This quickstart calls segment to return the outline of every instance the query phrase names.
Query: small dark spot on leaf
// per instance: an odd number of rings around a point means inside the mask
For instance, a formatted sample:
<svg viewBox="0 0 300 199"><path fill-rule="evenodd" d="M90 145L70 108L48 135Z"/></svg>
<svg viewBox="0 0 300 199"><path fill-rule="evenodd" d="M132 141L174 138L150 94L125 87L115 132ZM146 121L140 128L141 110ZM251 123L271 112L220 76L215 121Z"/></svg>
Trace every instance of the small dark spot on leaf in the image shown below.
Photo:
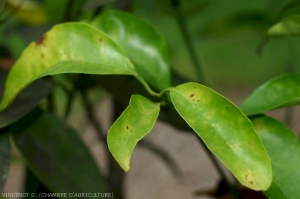
<svg viewBox="0 0 300 199"><path fill-rule="evenodd" d="M42 52L41 57L42 58L44 58L44 54Z"/></svg>
<svg viewBox="0 0 300 199"><path fill-rule="evenodd" d="M103 39L102 38L98 38L100 39L98 40L101 45L103 41Z"/></svg>
<svg viewBox="0 0 300 199"><path fill-rule="evenodd" d="M248 176L246 173L245 178L246 181L248 177Z"/></svg>
<svg viewBox="0 0 300 199"><path fill-rule="evenodd" d="M45 33L44 35L37 40L35 41L36 45L42 45L46 39L47 37Z"/></svg>
<svg viewBox="0 0 300 199"><path fill-rule="evenodd" d="M254 182L253 181L249 181L250 184L254 184Z"/></svg>
<svg viewBox="0 0 300 199"><path fill-rule="evenodd" d="M230 110L229 109L226 105L225 109L226 107L226 110Z"/></svg>
<svg viewBox="0 0 300 199"><path fill-rule="evenodd" d="M130 130L131 133L134 131Z"/></svg>
<svg viewBox="0 0 300 199"><path fill-rule="evenodd" d="M195 94L191 94L190 97L191 98L195 96Z"/></svg>
<svg viewBox="0 0 300 199"><path fill-rule="evenodd" d="M191 100L194 101L195 101L195 99Z"/></svg>
<svg viewBox="0 0 300 199"><path fill-rule="evenodd" d="M129 126L126 126L126 129L129 129Z"/></svg>
<svg viewBox="0 0 300 199"><path fill-rule="evenodd" d="M248 142L249 145L251 145L251 142Z"/></svg>
<svg viewBox="0 0 300 199"><path fill-rule="evenodd" d="M196 101L199 102L199 100Z"/></svg>

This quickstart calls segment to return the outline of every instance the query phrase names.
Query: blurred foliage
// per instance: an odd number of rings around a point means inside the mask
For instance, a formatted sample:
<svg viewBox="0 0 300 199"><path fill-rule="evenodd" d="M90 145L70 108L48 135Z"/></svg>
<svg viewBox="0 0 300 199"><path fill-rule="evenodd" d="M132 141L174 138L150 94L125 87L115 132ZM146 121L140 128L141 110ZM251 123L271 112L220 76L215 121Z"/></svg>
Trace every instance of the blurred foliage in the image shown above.
<svg viewBox="0 0 300 199"><path fill-rule="evenodd" d="M183 13L188 20L188 28L191 32L197 52L209 81L211 87L220 90L237 87L253 88L269 78L288 71L290 65L296 73L300 70L296 67L300 61L297 53L300 47L297 43L299 38L288 36L300 36L300 10L299 1L264 0L244 1L188 0L181 1ZM82 21L89 22L100 13L108 8L126 9L150 22L163 36L166 41L170 51L173 74L183 82L196 80L196 75L188 53L175 20L175 14L169 0L137 0L133 1L95 0L6 0L4 8L0 3L0 70L7 70L21 54L24 48L31 42L36 40L57 23L73 21ZM60 154L56 151L68 151L76 148L75 143L82 148L80 157L91 159L90 155L74 131L60 122L57 116L41 112L42 118L29 122L28 129L17 127L14 137L28 162L33 162L30 166L37 176L41 176L51 189L56 190L68 191L77 188L77 183L73 186L71 182L75 181L79 184L82 183L73 177L82 170L86 170L85 167L72 167L73 162L64 159L64 154ZM93 91L92 87L99 83L114 96L124 109L132 92L144 90L136 80L127 76L113 76L99 77L79 75L61 75L52 79L58 84L53 93L55 100L51 94L42 104L44 110L55 111L60 118L67 120L71 110L80 122L83 117L75 115L84 109L77 92L84 90ZM20 118L31 110L42 97L46 96L51 89L52 85L39 94L28 109L22 110L16 114L16 108L20 109L27 98L25 94L21 92L19 101L0 115L0 119L4 127ZM170 113L175 113L174 108L166 105L162 108L165 112L165 120L172 121L182 129L191 129L186 124L182 126L182 120L177 113L169 117ZM65 187L56 184L55 179L48 181L47 171L43 168L50 165L48 169L58 173L70 181ZM121 46L125 53L131 52L130 57L137 56L134 64L144 62L136 54L140 52L139 48L132 50L126 46ZM51 126L61 127L70 132L69 137L61 137L61 142L56 142L54 136L63 136ZM71 37L65 36L52 44L56 47L67 37L72 45ZM56 168L53 162L59 164L63 162L66 167L61 170ZM23 58L24 63L28 63L28 59L33 57L35 53L27 53L27 57ZM79 49L84 52L79 54L90 55L89 46L84 49ZM52 162L44 158L46 166L41 163L43 156L53 157ZM23 144L31 143L33 139L42 146L38 146L33 144L28 147ZM146 80L154 82L163 80L154 76ZM93 161L89 166L100 176ZM110 162L110 173L115 173L114 163ZM60 102L65 101L56 107L50 106L54 102ZM43 125L48 127L48 134L41 130ZM31 155L32 151L36 151L37 160ZM102 88L96 87L99 94L104 92ZM87 182L86 190L94 182ZM51 146L51 150L42 147L47 145ZM280 36L280 38L268 38L268 36ZM152 86L158 87L159 83L152 83ZM71 167L72 175L66 172ZM30 86L40 89L38 84ZM20 71L20 77L27 73ZM113 84L107 84L109 77ZM6 120L11 115L14 120ZM158 71L152 68L153 75ZM101 138L102 133L96 128ZM104 180L98 183L105 184ZM91 31L86 30L84 34ZM86 105L91 107L91 103ZM4 147L9 148L4 143ZM85 162L85 158L80 161ZM72 64L70 68L74 69ZM15 86L10 89L14 90ZM152 65L160 65L156 63ZM90 176L94 177L90 172Z"/></svg>
<svg viewBox="0 0 300 199"><path fill-rule="evenodd" d="M300 34L300 15L292 15L283 19L279 22L272 26L268 31L268 35L271 36L299 36Z"/></svg>
<svg viewBox="0 0 300 199"><path fill-rule="evenodd" d="M262 1L256 0L251 2L234 0L229 2L202 0L189 0L187 1L182 1L184 12L188 18L188 24L195 42L199 56L203 64L205 72L212 86L219 89L228 87L245 86L253 88L264 81L285 71L284 67L292 62L288 60L293 60L293 65L297 65L300 61L298 56L293 52L300 48L295 44L298 38L286 38L271 40L267 46L263 49L263 56L258 56L255 51L261 40L266 34L267 29L271 26L282 8L293 1L266 0ZM172 14L165 14L170 12L171 8L168 0L158 1L137 0L132 2L132 11L136 14L151 22L159 31L164 37L170 49L172 67L179 73L189 79L195 80L195 74L190 61L181 36L178 31L177 25ZM5 17L7 22L1 25L0 30L0 43L5 44L10 50L15 58L19 57L21 52L30 41L35 40L41 36L46 30L50 29L51 25L42 25L29 28L29 27L22 25L20 29L21 22L5 9L1 14L1 18ZM57 1L45 0L35 4L42 6L46 14L50 24L60 22L66 19L65 11L69 6L67 0ZM109 6L113 5L111 1L95 1L89 0L81 1L75 0L70 12L70 18L75 17L79 19L87 20L93 16L93 6L103 5L109 2ZM297 13L297 6L286 10L282 15L285 16ZM31 14L31 18L37 18L37 17Z"/></svg>
<svg viewBox="0 0 300 199"><path fill-rule="evenodd" d="M264 47L262 56L256 55L256 49L259 44L266 34L267 29L273 24L275 19L282 8L291 1L278 1L274 0L270 1L243 1L233 0L229 2L225 1L210 1L209 5L205 11L193 14L188 19L188 24L195 42L198 54L201 60L206 74L212 87L221 90L231 87L240 87L253 88L270 78L285 72L285 67L290 64L294 66L300 63L299 57L295 52L300 48L296 44L297 38L285 38L272 40ZM174 19L164 14L156 4L151 1L135 1L134 12L150 21L163 35L170 47L172 67L179 73L192 80L196 79L194 71L180 34ZM187 7L193 5L198 1L189 0L181 2ZM209 34L202 34L209 27ZM300 71L296 67L295 71Z"/></svg>
<svg viewBox="0 0 300 199"><path fill-rule="evenodd" d="M46 12L45 8L42 4L35 1L29 1L11 0L7 0L5 4L4 10L5 9L12 13L23 23L29 25L40 25L44 24L48 22L48 16Z"/></svg>

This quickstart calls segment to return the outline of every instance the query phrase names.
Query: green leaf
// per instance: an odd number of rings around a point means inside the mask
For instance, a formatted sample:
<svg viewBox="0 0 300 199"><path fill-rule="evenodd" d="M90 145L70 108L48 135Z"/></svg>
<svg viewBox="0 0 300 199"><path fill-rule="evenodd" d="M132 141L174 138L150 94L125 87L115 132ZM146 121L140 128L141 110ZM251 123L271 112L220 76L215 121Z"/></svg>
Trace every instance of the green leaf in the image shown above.
<svg viewBox="0 0 300 199"><path fill-rule="evenodd" d="M204 142L211 151L221 160L240 182L242 184L254 190L265 190L270 186L272 177L270 160L266 151L256 133L250 120L233 104L225 98L207 87L194 83L187 83L178 86L171 91L171 99L176 109L181 116L194 130Z"/></svg>
<svg viewBox="0 0 300 199"><path fill-rule="evenodd" d="M5 4L5 9L9 10L12 14L13 14L22 22L29 25L42 25L48 22L48 16L44 7L42 4L36 1L24 1L20 2L19 0L7 0Z"/></svg>
<svg viewBox="0 0 300 199"><path fill-rule="evenodd" d="M297 135L290 129L280 122L272 118L265 116L259 115L261 116L254 117L252 121L258 134L267 150L270 156L272 165L273 179L271 187L264 193L271 199L283 198L290 199L295 199L299 198L300 192L299 188L300 180L300 172L299 168L300 162L300 144Z"/></svg>
<svg viewBox="0 0 300 199"><path fill-rule="evenodd" d="M272 79L268 81L259 87L240 105L240 109L247 115L253 115L265 112L284 107L292 106L300 103L300 74L290 74L286 75L283 75Z"/></svg>
<svg viewBox="0 0 300 199"><path fill-rule="evenodd" d="M13 132L13 137L17 146L20 150L28 166L38 178L44 184L53 192L58 193L70 193L74 192L79 193L87 193L108 192L105 179L100 172L99 168L96 164L89 151L75 131L69 128L54 115L49 113L40 113L40 111L35 111L23 118L11 127L11 131ZM74 198L69 195L68 198Z"/></svg>
<svg viewBox="0 0 300 199"><path fill-rule="evenodd" d="M265 10L257 9L249 9L245 10L239 11L228 16L220 18L217 18L207 23L207 25L203 27L203 28L201 32L203 34L216 35L224 35L244 30L249 30L254 31L260 34L265 36L266 32L267 29L271 26L273 22L273 18L272 14Z"/></svg>
<svg viewBox="0 0 300 199"><path fill-rule="evenodd" d="M11 124L27 114L37 106L41 100L49 94L52 90L54 86L54 83L48 80L42 79L40 79L30 85L21 92L16 98L4 111L0 113L0 128L3 128Z"/></svg>
<svg viewBox="0 0 300 199"><path fill-rule="evenodd" d="M274 25L270 28L269 28L268 32L267 32L269 36L300 36L300 15L293 15L283 19L279 22Z"/></svg>
<svg viewBox="0 0 300 199"><path fill-rule="evenodd" d="M47 12L48 18L49 16L49 21L54 22L61 21L65 20L62 18L65 17L65 13L68 5L68 1L58 1L48 0L44 0L45 8Z"/></svg>
<svg viewBox="0 0 300 199"><path fill-rule="evenodd" d="M66 24L55 25L53 28L37 41L31 43L27 49L25 49L23 53L11 70L7 78L4 96L0 105L0 111L7 107L19 92L35 80L46 75L53 75L63 73L76 73L99 74L116 74L135 75L136 73L134 67L130 62L126 55L104 34L95 28L83 23L64 23Z"/></svg>
<svg viewBox="0 0 300 199"><path fill-rule="evenodd" d="M154 103L148 99L139 95L132 95L129 106L126 109L110 128L108 132L108 146L110 151L123 170L127 172L130 170L130 161L132 152L136 145L139 140L140 140L150 132L154 125L159 113L160 107L160 103Z"/></svg>
<svg viewBox="0 0 300 199"><path fill-rule="evenodd" d="M0 0L0 14L2 11L6 0L2 0L1 2Z"/></svg>
<svg viewBox="0 0 300 199"><path fill-rule="evenodd" d="M118 11L113 11L106 11L98 17L91 24L103 31L117 43L128 55L133 62L139 74L145 78L152 86L159 90L169 87L171 82L170 77L171 76L168 50L166 44L161 35L149 24L143 20L133 15Z"/></svg>
<svg viewBox="0 0 300 199"><path fill-rule="evenodd" d="M1 164L0 171L0 192L1 194L4 187L6 180L8 176L10 159L10 147L9 138L8 134L1 132L0 139L0 166Z"/></svg>

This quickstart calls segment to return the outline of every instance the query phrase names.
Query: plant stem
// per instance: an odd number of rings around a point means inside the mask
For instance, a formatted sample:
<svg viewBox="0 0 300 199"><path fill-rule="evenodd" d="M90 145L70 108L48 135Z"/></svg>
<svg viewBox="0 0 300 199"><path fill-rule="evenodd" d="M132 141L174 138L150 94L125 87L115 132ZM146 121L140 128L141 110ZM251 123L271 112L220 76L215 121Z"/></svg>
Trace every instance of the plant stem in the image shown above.
<svg viewBox="0 0 300 199"><path fill-rule="evenodd" d="M268 44L271 39L272 38L267 37L263 37L259 43L256 48L256 51L257 55L261 56L262 54L262 52L265 46Z"/></svg>
<svg viewBox="0 0 300 199"><path fill-rule="evenodd" d="M69 115L71 111L72 106L74 101L74 97L77 92L77 88L75 85L71 91L70 93L69 91L67 102L65 109L64 116L64 121L66 121L67 120Z"/></svg>
<svg viewBox="0 0 300 199"><path fill-rule="evenodd" d="M170 0L171 2L172 7L173 7L176 14L177 21L181 32L188 50L191 57L192 63L193 61L195 71L196 71L199 83L204 84L202 85L207 85L207 82L200 63L199 59L198 59L194 44L192 41L191 36L188 30L186 22L186 19L181 9L179 0Z"/></svg>
<svg viewBox="0 0 300 199"><path fill-rule="evenodd" d="M55 110L55 104L54 93L53 92L49 94L47 98L48 102L48 108L49 112L54 112Z"/></svg>
<svg viewBox="0 0 300 199"><path fill-rule="evenodd" d="M163 96L166 92L170 92L173 88L174 87L170 87L165 89L160 92L158 97L161 97L159 98L163 97Z"/></svg>
<svg viewBox="0 0 300 199"><path fill-rule="evenodd" d="M293 1L283 6L283 7L276 16L273 21L273 24L275 24L279 22L281 20L283 13L289 9L294 7L300 4L300 1L298 0L294 1ZM263 50L266 45L271 39L270 37L266 36L262 38L262 39L256 48L256 52L259 56L261 55ZM271 1L270 6L269 6L271 10L276 10L278 2L273 3L273 1Z"/></svg>
<svg viewBox="0 0 300 199"><path fill-rule="evenodd" d="M193 61L195 70L197 74L199 83L200 83L207 86L208 85L206 79L196 52L194 44L192 41L191 36L188 30L186 22L186 19L181 9L180 4L180 0L170 0L171 4L175 11L176 15L177 21L186 44L188 50L192 60ZM216 160L215 157L199 137L198 138L199 141L206 151L219 173L219 174L227 185L234 198L237 199L239 198L238 194L236 193L234 189L229 182L229 181L223 171L219 164Z"/></svg>
<svg viewBox="0 0 300 199"><path fill-rule="evenodd" d="M83 104L85 107L86 112L89 119L101 140L106 146L106 149L109 154L107 146L106 137L101 128L99 124L96 116L93 110L92 104L90 102L87 96L87 94L85 90L84 89L80 89L82 96Z"/></svg>
<svg viewBox="0 0 300 199"><path fill-rule="evenodd" d="M136 79L141 83L148 92L150 95L157 97L159 97L159 94L152 90L148 84L141 76L137 75L135 75Z"/></svg>
<svg viewBox="0 0 300 199"><path fill-rule="evenodd" d="M179 180L183 179L184 177L184 176L180 169L176 163L170 156L167 152L155 144L146 140L147 139L143 139L138 142L138 146L141 146L149 150L159 157L160 158L169 166L173 173L175 177Z"/></svg>
<svg viewBox="0 0 300 199"><path fill-rule="evenodd" d="M72 13L73 4L74 4L73 0L68 0L67 5L66 3L65 14L63 20L65 22L71 21L72 20L71 11Z"/></svg>
<svg viewBox="0 0 300 199"><path fill-rule="evenodd" d="M239 195L237 194L235 190L232 186L227 178L227 177L223 171L220 165L215 157L205 144L200 137L197 136L198 140L204 148L208 155L209 155L210 159L213 163L218 172L222 179L226 184L230 192L235 199L239 199Z"/></svg>
<svg viewBox="0 0 300 199"><path fill-rule="evenodd" d="M108 166L109 170L108 172L107 181L110 186L111 190L114 194L114 198L115 197L119 199L123 199L123 191L124 173L123 171L118 164L114 159L111 153L109 152L108 147L106 136L102 130L101 127L93 110L92 104L90 102L84 89L81 89L82 97L86 112L87 112L88 117L97 133L103 143L104 143L107 156L108 156Z"/></svg>
<svg viewBox="0 0 300 199"><path fill-rule="evenodd" d="M284 120L286 125L291 128L292 125L293 111L294 110L293 107L290 107L286 108L285 116Z"/></svg>
<svg viewBox="0 0 300 199"><path fill-rule="evenodd" d="M285 114L284 121L287 126L291 128L292 126L292 122L294 110L294 108L292 105L291 107L287 107L285 111ZM287 65L286 63L285 69L286 73L295 73L295 69L293 64L292 63L288 63ZM290 60L292 60L292 56L296 56L295 49L291 45L290 52L290 56L291 54Z"/></svg>

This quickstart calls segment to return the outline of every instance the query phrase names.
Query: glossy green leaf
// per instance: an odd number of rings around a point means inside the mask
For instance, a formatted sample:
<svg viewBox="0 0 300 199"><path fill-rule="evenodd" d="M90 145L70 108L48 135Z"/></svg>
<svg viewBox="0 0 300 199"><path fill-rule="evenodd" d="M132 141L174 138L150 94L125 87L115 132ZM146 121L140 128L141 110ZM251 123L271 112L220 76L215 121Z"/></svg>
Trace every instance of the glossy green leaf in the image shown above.
<svg viewBox="0 0 300 199"><path fill-rule="evenodd" d="M258 134L267 150L271 159L273 176L272 185L265 193L270 199L295 199L299 198L300 192L299 186L300 182L300 172L299 168L300 162L300 145L299 140L296 134L283 124L275 119L265 116L261 115L253 118L252 121Z"/></svg>
<svg viewBox="0 0 300 199"><path fill-rule="evenodd" d="M74 192L79 193L90 193L107 192L108 190L104 176L100 173L99 168L92 157L89 151L75 131L69 128L54 115L49 113L40 113L40 111L33 111L10 128L13 133L13 137L17 146L22 154L28 166L32 171L45 186L53 192L58 193L70 193ZM69 198L76 198L69 195L66 196ZM82 198L89 198L87 197L79 197Z"/></svg>
<svg viewBox="0 0 300 199"><path fill-rule="evenodd" d="M136 145L139 140L140 140L150 132L154 125L159 113L160 107L160 103L155 103L146 98L139 95L132 95L129 106L126 109L110 128L108 132L108 145L109 149L113 156L122 168L126 172L130 170L130 161L132 152Z"/></svg>
<svg viewBox="0 0 300 199"><path fill-rule="evenodd" d="M36 79L48 75L53 75L63 73L77 73L100 74L121 74L134 75L136 74L134 66L130 62L126 55L120 50L118 46L111 41L107 36L95 28L85 23L66 23L55 26L38 40L31 43L27 49L25 49L21 56L11 70L7 78L4 96L0 105L0 111L4 109L15 98L18 93Z"/></svg>
<svg viewBox="0 0 300 199"><path fill-rule="evenodd" d="M181 116L194 130L204 142L211 151L217 156L243 185L255 190L265 190L270 186L272 178L270 160L266 151L256 133L250 120L233 104L225 98L207 87L194 83L187 83L178 86L171 90L171 99L176 109Z"/></svg>
<svg viewBox="0 0 300 199"><path fill-rule="evenodd" d="M106 11L94 20L91 24L103 31L117 43L128 55L133 62L139 74L145 78L152 86L159 90L162 90L170 86L170 67L168 51L166 44L161 35L149 24L143 20L133 15L118 11L111 11Z"/></svg>
<svg viewBox="0 0 300 199"><path fill-rule="evenodd" d="M6 180L8 176L10 159L10 147L9 138L8 134L1 132L0 137L0 166L0 193L1 193L4 187Z"/></svg>
<svg viewBox="0 0 300 199"><path fill-rule="evenodd" d="M274 25L270 28L269 27L268 34L270 36L300 36L300 15L293 15L283 19L279 22Z"/></svg>
<svg viewBox="0 0 300 199"><path fill-rule="evenodd" d="M37 106L38 106L39 102L51 92L54 86L54 83L49 80L41 79L40 79L30 85L21 92L16 98L5 110L0 113L0 128L3 128L11 124L27 114Z"/></svg>
<svg viewBox="0 0 300 199"><path fill-rule="evenodd" d="M259 87L240 105L240 109L247 115L253 115L265 112L284 107L295 105L300 103L300 74L289 74L274 78L268 81Z"/></svg>

